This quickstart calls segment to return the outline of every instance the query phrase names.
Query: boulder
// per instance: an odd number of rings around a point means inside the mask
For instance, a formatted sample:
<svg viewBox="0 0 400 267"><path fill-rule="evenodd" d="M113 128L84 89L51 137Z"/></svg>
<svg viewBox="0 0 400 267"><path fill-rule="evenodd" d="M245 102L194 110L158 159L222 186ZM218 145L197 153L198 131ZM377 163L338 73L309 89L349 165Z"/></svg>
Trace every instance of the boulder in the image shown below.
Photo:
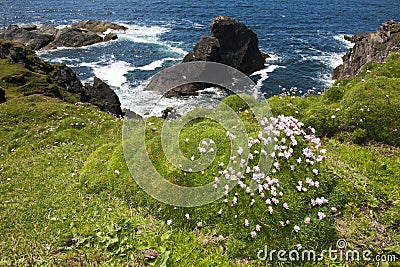
<svg viewBox="0 0 400 267"><path fill-rule="evenodd" d="M334 79L342 79L356 76L361 70L362 66L369 61L374 61L382 64L391 51L400 49L400 23L396 23L392 20L381 26L379 30L374 33L358 33L353 36L345 36L345 39L355 44L342 58L344 63L334 69L332 77Z"/></svg>
<svg viewBox="0 0 400 267"><path fill-rule="evenodd" d="M50 44L45 47L45 49L53 49L59 47L79 47L91 45L98 43L103 41L103 38L95 33L80 29L74 28L67 28L60 29L56 34L54 40Z"/></svg>
<svg viewBox="0 0 400 267"><path fill-rule="evenodd" d="M94 77L93 85L86 83L85 87L90 97L90 102L100 107L101 110L104 111L109 112L118 116L123 116L123 113L121 109L121 105L118 97L114 91L105 83L97 77Z"/></svg>
<svg viewBox="0 0 400 267"><path fill-rule="evenodd" d="M96 20L90 20L88 21L80 21L72 26L72 27L77 28L84 29L97 33L103 33L109 29L113 30L124 31L128 29L127 27L113 23Z"/></svg>

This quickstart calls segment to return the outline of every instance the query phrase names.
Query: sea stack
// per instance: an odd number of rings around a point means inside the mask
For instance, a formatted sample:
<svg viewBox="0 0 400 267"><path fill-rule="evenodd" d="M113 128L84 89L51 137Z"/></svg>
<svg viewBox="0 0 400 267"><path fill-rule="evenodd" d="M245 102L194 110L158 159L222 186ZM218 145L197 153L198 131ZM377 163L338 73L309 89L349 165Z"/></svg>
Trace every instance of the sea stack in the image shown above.
<svg viewBox="0 0 400 267"><path fill-rule="evenodd" d="M224 64L234 68L248 75L265 67L264 62L268 56L260 51L258 47L258 37L254 32L241 22L232 18L224 16L220 16L213 19L210 25L211 36L201 36L199 41L194 47L184 58L182 63L198 61L210 61ZM205 89L208 85L203 83L192 83L177 87L167 92L164 96L168 97L172 97L192 95L196 95L199 90ZM165 78L155 75L145 90L151 90L157 92L163 92L162 87L164 82L158 80Z"/></svg>

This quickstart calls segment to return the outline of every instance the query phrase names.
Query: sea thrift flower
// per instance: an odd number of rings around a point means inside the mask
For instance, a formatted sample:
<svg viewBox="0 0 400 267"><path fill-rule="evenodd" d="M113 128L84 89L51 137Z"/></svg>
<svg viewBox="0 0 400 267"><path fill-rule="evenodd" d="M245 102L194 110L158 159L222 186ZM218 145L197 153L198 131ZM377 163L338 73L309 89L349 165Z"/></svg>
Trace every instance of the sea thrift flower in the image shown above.
<svg viewBox="0 0 400 267"><path fill-rule="evenodd" d="M287 203L286 202L283 204L283 208L288 209L289 209L289 207Z"/></svg>
<svg viewBox="0 0 400 267"><path fill-rule="evenodd" d="M323 212L322 212L318 212L318 218L321 220L327 217L326 216Z"/></svg>
<svg viewBox="0 0 400 267"><path fill-rule="evenodd" d="M308 217L306 218L305 218L304 222L305 224L309 224L310 222L310 218Z"/></svg>
<svg viewBox="0 0 400 267"><path fill-rule="evenodd" d="M296 225L295 224L294 228L293 228L296 233L300 231L300 227Z"/></svg>
<svg viewBox="0 0 400 267"><path fill-rule="evenodd" d="M257 232L253 231L250 233L251 237L251 238L255 238L257 234L255 233Z"/></svg>

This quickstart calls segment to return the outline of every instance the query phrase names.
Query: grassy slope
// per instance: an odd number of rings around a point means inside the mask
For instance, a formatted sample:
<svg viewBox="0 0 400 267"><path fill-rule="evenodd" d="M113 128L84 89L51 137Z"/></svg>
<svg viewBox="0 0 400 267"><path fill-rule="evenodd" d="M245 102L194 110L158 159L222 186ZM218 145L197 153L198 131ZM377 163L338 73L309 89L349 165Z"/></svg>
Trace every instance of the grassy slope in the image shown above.
<svg viewBox="0 0 400 267"><path fill-rule="evenodd" d="M186 210L176 210L160 205L138 190L125 165L121 143L121 132L122 122L92 106L76 106L38 95L15 97L0 105L0 227L1 231L0 248L0 265L129 265L138 266L150 263L144 260L144 250L152 249L162 252L155 265L162 266L163 260L168 260L168 266L207 266L264 265L266 264L234 257L241 242L226 241L223 227L215 229L212 215L200 209L191 211L192 222L179 223L179 213L183 219ZM365 70L359 77L344 81L330 89L322 96L306 98L275 97L269 100L275 114L292 115L315 127L320 134L328 136L323 142L328 151L326 167L336 182L336 188L345 194L347 202L335 219L336 231L335 238L346 238L351 248L371 249L379 253L386 249L399 253L400 165L399 135L397 131L399 123L399 78L400 60L394 55L385 66L369 64L370 73ZM182 141L187 137L200 140L214 131L203 129L216 129L211 122L200 121L182 134ZM166 163L157 150L153 152L156 165L172 179L185 180L181 174L165 167ZM150 130L149 142L157 146L157 131ZM173 217L176 222L170 227L165 224L166 220ZM152 119L157 130L163 120ZM205 222L202 228L195 227L198 221ZM190 154L195 147L189 147L184 153ZM218 159L227 160L223 152ZM246 113L241 111L240 116L247 117ZM155 208L162 206L162 213ZM387 143L380 146L376 142Z"/></svg>

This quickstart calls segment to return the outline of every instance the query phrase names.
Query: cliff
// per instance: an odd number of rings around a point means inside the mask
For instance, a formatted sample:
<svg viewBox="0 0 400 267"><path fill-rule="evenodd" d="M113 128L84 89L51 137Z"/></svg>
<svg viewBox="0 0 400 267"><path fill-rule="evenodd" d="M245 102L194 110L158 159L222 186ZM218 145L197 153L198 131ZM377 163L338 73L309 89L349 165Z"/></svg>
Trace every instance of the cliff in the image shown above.
<svg viewBox="0 0 400 267"><path fill-rule="evenodd" d="M0 102L3 102L10 98L35 94L41 94L61 99L66 102L72 103L81 102L86 102L91 103L97 106L102 110L119 116L123 115L118 97L110 87L99 79L95 77L93 85L83 85L77 76L75 72L64 64L53 65L41 59L29 48L21 44L12 42L7 40L0 40Z"/></svg>
<svg viewBox="0 0 400 267"><path fill-rule="evenodd" d="M391 51L396 50L400 50L400 23L396 23L392 20L383 24L378 31L367 33L358 33L351 37L346 35L345 39L355 44L343 57L343 64L334 69L332 77L334 80L353 77L360 73L362 65L370 61L374 61L379 63L383 63Z"/></svg>

